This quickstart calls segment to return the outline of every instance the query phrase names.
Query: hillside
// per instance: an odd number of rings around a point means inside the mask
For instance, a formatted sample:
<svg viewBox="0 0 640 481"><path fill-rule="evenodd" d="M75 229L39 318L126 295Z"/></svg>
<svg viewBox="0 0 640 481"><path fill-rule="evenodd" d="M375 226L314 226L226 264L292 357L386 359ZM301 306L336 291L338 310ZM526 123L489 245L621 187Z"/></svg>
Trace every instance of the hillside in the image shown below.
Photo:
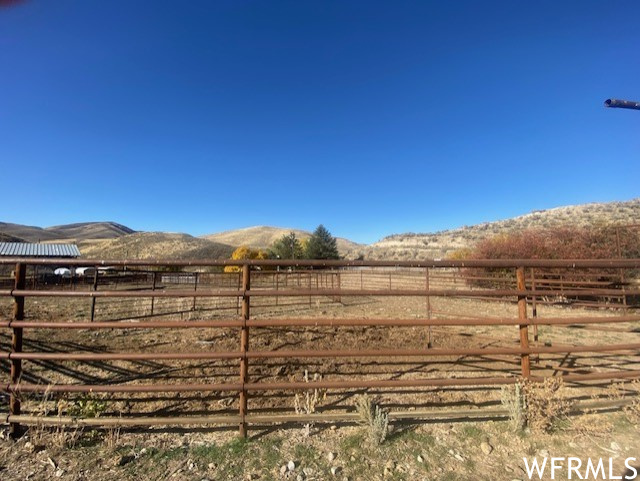
<svg viewBox="0 0 640 481"><path fill-rule="evenodd" d="M60 236L61 239L75 239L79 240L90 239L105 239L116 238L121 236L135 233L135 231L123 225L113 222L88 222L84 223L79 223L48 227L46 230Z"/></svg>
<svg viewBox="0 0 640 481"><path fill-rule="evenodd" d="M55 233L49 232L40 227L0 222L0 233L1 233L7 236L16 237L28 242L43 242L49 240L54 240L58 238Z"/></svg>
<svg viewBox="0 0 640 481"><path fill-rule="evenodd" d="M119 258L140 259L158 258L163 259L178 259L182 260L228 258L233 251L233 247L204 239L194 237L187 234L152 232L138 232L113 239L97 240L87 240L79 243L80 250L84 258L95 259L115 259Z"/></svg>
<svg viewBox="0 0 640 481"><path fill-rule="evenodd" d="M0 241L16 241L45 242L60 241L77 242L84 256L94 258L134 257L139 258L157 257L187 259L228 257L235 247L243 245L259 248L267 248L276 240L292 231L301 239L309 238L311 233L305 230L264 226L258 226L206 235L198 238L185 234L177 234L142 232L136 233L131 229L115 222L91 222L54 226L45 228L0 222ZM562 207L536 211L514 218L490 222L432 233L409 233L390 235L371 245L358 244L343 238L337 238L337 244L341 255L349 259L361 257L368 259L389 259L408 260L420 258L444 258L459 249L473 246L479 240L499 234L529 228L574 225L580 226L617 224L621 225L640 224L640 198L624 202L594 203Z"/></svg>
<svg viewBox="0 0 640 481"><path fill-rule="evenodd" d="M24 240L15 236L14 236L0 232L0 242L24 242Z"/></svg>
<svg viewBox="0 0 640 481"><path fill-rule="evenodd" d="M509 219L485 223L432 233L407 233L388 236L375 243L360 249L355 249L348 252L349 259L363 255L367 259L389 259L408 260L420 258L444 258L459 249L473 246L479 240L496 235L528 228L564 226L571 225L580 226L621 224L619 225L640 224L640 198L623 202L593 203L561 207L545 210L534 211L528 214Z"/></svg>
<svg viewBox="0 0 640 481"><path fill-rule="evenodd" d="M53 226L44 228L40 227L0 222L0 233L10 236L16 237L28 242L37 242L60 241L66 240L79 241L90 239L110 239L136 232L129 228L114 222L90 222Z"/></svg>
<svg viewBox="0 0 640 481"><path fill-rule="evenodd" d="M202 236L202 238L237 247L243 245L256 248L267 248L284 235L294 232L299 239L306 239L312 236L310 232L298 229L284 228L268 226L256 226L246 228L233 230ZM351 251L364 247L365 246L343 238L336 238L338 250L342 256Z"/></svg>

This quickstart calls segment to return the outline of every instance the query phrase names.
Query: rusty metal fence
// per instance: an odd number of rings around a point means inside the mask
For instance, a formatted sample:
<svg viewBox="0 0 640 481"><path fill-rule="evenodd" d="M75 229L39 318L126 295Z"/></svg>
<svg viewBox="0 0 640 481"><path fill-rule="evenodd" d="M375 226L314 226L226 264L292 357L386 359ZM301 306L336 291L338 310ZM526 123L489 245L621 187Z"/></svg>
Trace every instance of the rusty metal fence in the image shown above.
<svg viewBox="0 0 640 481"><path fill-rule="evenodd" d="M615 284L606 277L612 270L632 272L640 268L640 260L530 260L320 261L241 261L81 260L65 261L65 265L77 266L143 269L152 273L149 286L133 289L117 289L108 282L99 291L97 281L75 289L28 286L27 267L56 265L61 261L42 259L1 259L0 265L13 268L13 288L0 289L0 298L12 299L12 312L0 320L0 328L11 337L0 357L8 367L8 381L2 388L9 398L6 420L15 434L22 423L69 424L114 426L153 425L238 424L241 436L247 436L248 425L262 423L352 420L354 413L309 413L249 412L249 398L260 393L289 393L313 390L358 390L377 389L418 391L424 388L498 386L515 383L522 377L540 381L549 375L561 375L565 381L574 383L640 378L640 339L635 339L640 315L626 299L637 299L640 293L629 274L624 285ZM33 393L61 395L71 393L117 393L125 396L137 393L230 393L237 396L237 413L195 415L99 417L85 420L70 415L42 416L22 412L22 396ZM419 359L427 364L451 357L492 359L497 357L517 360L517 369L501 370L489 366L469 377L437 369L427 376L406 377L402 371L387 373L386 378L359 377L357 373L341 378L265 381L266 375L250 376L249 367L274 358L282 366L300 359L345 359L360 360ZM162 352L105 351L76 351L72 342L68 352L46 350L46 342L25 350L25 340L30 333L86 330L91 332L145 330L182 332L200 330L235 329L237 348L230 350L173 350ZM185 383L163 380L163 375L142 376L132 382L112 383L27 382L23 362L40 363L74 362L89 366L96 362L146 362L159 361L236 362L235 380L215 374L204 376L210 381ZM307 348L303 349L251 347L254 330L293 328L417 328L428 332L428 340L418 347L408 341L390 348L341 346L327 349ZM349 298L404 299L424 299L424 308L404 309L405 315L385 318L324 316L308 317L297 315L289 317L252 316L252 307L265 299L285 300L300 298L328 299L338 304ZM163 320L154 315L153 302L158 299L187 299L195 311L197 301L227 299L237 303L237 314L232 310L222 318ZM585 327L625 324L624 343L605 340L588 344L544 343L538 337L538 326ZM503 345L436 347L431 335L434 327L481 328L500 327L507 330L508 341ZM592 356L601 353L629 358L617 369L574 370L555 366L552 370L534 367L543 355L573 355L581 353ZM49 299L60 305L78 298L91 302L90 318L82 320L68 318L44 319L26 315L25 300ZM147 319L95 320L95 302L110 299L151 299L151 316ZM472 299L503 302L511 315L458 314L438 311L433 305L435 299ZM564 311L540 318L539 307L558 298L583 300L580 312ZM500 286L478 287L473 270L501 269ZM535 270L564 272L562 279L551 276L536 279ZM412 418L437 413L395 412L396 417ZM240 273L206 272L231 265L239 267ZM576 274L583 271L589 280Z"/></svg>

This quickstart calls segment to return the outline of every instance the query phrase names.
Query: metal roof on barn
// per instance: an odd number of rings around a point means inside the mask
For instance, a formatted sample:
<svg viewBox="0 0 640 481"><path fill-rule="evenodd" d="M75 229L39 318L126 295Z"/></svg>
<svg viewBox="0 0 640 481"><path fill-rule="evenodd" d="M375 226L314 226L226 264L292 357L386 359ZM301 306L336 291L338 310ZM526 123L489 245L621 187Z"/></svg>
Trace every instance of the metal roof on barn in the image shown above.
<svg viewBox="0 0 640 481"><path fill-rule="evenodd" d="M19 257L58 257L62 258L79 257L81 254L76 244L49 244L33 243L11 242L0 242L0 256Z"/></svg>

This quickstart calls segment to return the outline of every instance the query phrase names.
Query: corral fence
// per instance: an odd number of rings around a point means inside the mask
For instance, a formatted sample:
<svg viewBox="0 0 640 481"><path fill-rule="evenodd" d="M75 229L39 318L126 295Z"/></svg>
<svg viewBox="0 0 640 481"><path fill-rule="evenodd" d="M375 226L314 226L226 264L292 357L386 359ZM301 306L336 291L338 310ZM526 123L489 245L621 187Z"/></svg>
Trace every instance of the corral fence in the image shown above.
<svg viewBox="0 0 640 481"><path fill-rule="evenodd" d="M59 424L111 426L237 424L241 435L246 437L249 424L354 420L354 412L297 412L293 414L262 408L250 413L248 400L271 392L286 395L314 390L333 391L380 389L416 393L425 388L500 386L515 383L522 377L541 382L547 376L562 376L564 381L582 385L589 382L640 378L637 300L640 290L635 281L640 259L600 260L513 260L337 261L231 260L173 261L151 260L64 260L66 266L95 268L92 282L62 286L35 282L28 270L61 264L60 259L0 259L0 266L13 272L13 286L0 289L0 298L12 299L13 308L0 322L8 337L0 355L10 376L3 388L9 399L6 420L13 434L20 432L20 424ZM237 411L193 416L183 411L168 417L154 414L83 418L59 412L54 416L22 412L22 397L31 393L61 396L74 393L117 393L125 397L140 393L170 393L177 398L186 393L236 395ZM235 331L235 349L215 349L234 340L212 341L207 350L173 349L154 352L108 348L96 351L68 341L69 351L50 350L45 342L26 343L31 335L51 333L134 331L147 330L162 336L168 331L202 330L208 332L227 329ZM175 377L165 377L166 369L153 364L152 375L100 383L58 382L49 378L31 383L23 362L66 374L71 370L52 366L71 362L94 369L97 363L147 362L200 362L198 377L209 381L184 383ZM339 343L340 330L414 328L411 335L390 347L370 346L343 345L317 349L318 337L295 349L296 341L269 348L280 329L303 329L331 328L332 334L323 334L322 347L334 337ZM322 300L342 306L350 299L381 299L381 307L394 298L404 307L390 317L326 315L324 310L310 318L300 313L252 316L252 309L321 304ZM298 380L265 375L264 362L277 360L276 368L286 370L286 365L312 359L348 359L354 364L347 374ZM538 338L539 326L562 328L601 326L607 333L594 344L553 342ZM468 329L471 340L484 339L479 329L502 328L502 343L433 345L432 328ZM96 302L133 300L150 300L150 311L146 315L96 320ZM379 362L400 359L418 360L430 369L426 374L403 372L400 364L391 372L359 374L363 359ZM79 321L76 306L62 317L45 316L42 306L32 317L25 309L25 299L39 302L46 299L59 306L82 299L91 306ZM438 310L437 299L497 302L505 308L496 314ZM153 309L156 300L186 300L189 312L203 308L199 319L163 320ZM486 364L468 373L437 368L439 362L449 363L472 359L491 360L497 358L506 366L498 369ZM591 372L582 367L539 363L544 356L559 356L565 361L569 355L585 355ZM394 418L438 417L433 410L393 411ZM254 349L252 341L262 329L277 333ZM97 272L105 266L122 272L118 287L115 274L101 280ZM207 303L226 299L234 303L230 306L218 304L210 310L225 308L208 318ZM235 364L235 374L216 372L218 361ZM541 317L540 311L545 305L557 308ZM238 272L220 272L224 266L237 266ZM617 332L625 342L612 341ZM604 353L606 362L593 360ZM258 369L256 376L250 374L250 366ZM422 300L411 305L406 299Z"/></svg>

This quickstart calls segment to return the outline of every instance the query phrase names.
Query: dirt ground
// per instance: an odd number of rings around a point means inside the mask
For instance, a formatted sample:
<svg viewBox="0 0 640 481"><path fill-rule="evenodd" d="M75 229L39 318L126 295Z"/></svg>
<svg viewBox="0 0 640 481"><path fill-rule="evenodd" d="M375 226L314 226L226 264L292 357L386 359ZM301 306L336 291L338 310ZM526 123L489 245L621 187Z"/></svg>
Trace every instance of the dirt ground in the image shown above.
<svg viewBox="0 0 640 481"><path fill-rule="evenodd" d="M18 442L3 440L0 450L0 473L3 479L135 479L329 479L529 479L523 471L523 456L613 456L616 473L622 473L626 457L635 456L640 464L640 437L634 417L616 410L609 413L572 416L556 425L552 434L515 432L502 417L481 422L431 422L412 426L395 423L387 441L380 446L367 446L364 427L314 425L308 437L300 426L252 427L250 442L237 441L233 428L70 430L33 428ZM249 379L254 382L301 381L305 374L331 380L519 376L521 362L515 356L451 357L430 358L330 358L250 360ZM239 328L203 328L175 330L25 330L24 351L57 352L175 352L238 351ZM239 361L195 361L90 362L25 361L22 382L46 384L167 383L213 383L238 382ZM23 395L23 413L84 416L183 415L237 414L238 396L218 393L47 396ZM426 348L430 332L424 327L280 327L251 329L250 347L256 350L305 349ZM424 318L428 314L425 298L377 297L281 297L252 299L251 318ZM392 411L500 408L501 388L369 389L368 393L383 407ZM580 373L640 369L638 353L546 354L532 363L533 374ZM577 345L640 342L638 322L585 326L540 326L539 345ZM518 326L446 327L434 327L431 334L434 347L517 347ZM154 317L164 320L231 319L239 315L236 299L196 299L165 299L153 300ZM516 303L433 297L430 307L433 317L517 317ZM79 321L89 319L90 300L28 298L25 309L27 320ZM152 300L98 299L95 320L138 320L150 318ZM253 393L249 399L249 413L295 413L296 405L293 395L280 392ZM612 398L610 382L583 382L564 385L564 395L570 402ZM354 389L323 392L315 412L353 412L355 400L363 391ZM540 304L538 317L616 316L621 313L613 309L582 309ZM342 288L380 288L387 285L387 274L365 277L358 273L341 278ZM421 286L423 280L391 275L388 281L394 289ZM10 330L0 332L1 350L10 350ZM11 304L4 298L0 313L6 320L11 314ZM0 401L0 411L8 412L6 395ZM293 470L280 471L289 460L296 464ZM8 361L1 365L8 379ZM634 392L618 385L619 391Z"/></svg>
<svg viewBox="0 0 640 481"><path fill-rule="evenodd" d="M354 481L383 480L463 480L474 479L485 481L529 479L525 460L575 456L584 461L603 459L606 467L611 457L614 476L631 475L624 462L633 457L630 465L639 468L640 429L622 413L579 415L565 421L552 434L537 434L529 432L514 432L507 421L487 420L480 422L439 422L416 425L396 424L383 444L376 446L367 444L366 427L341 425L313 426L310 437L299 427L257 429L246 442L231 431L206 430L195 428L178 430L144 429L131 432L105 431L48 431L35 427L18 441L0 440L0 475L6 480L37 480L62 479L95 481L152 479L156 480L350 480ZM566 467L555 473L555 479L569 479ZM535 475L530 479L552 479L548 470L542 478ZM584 479L612 479L600 476ZM287 467L292 462L293 471Z"/></svg>

